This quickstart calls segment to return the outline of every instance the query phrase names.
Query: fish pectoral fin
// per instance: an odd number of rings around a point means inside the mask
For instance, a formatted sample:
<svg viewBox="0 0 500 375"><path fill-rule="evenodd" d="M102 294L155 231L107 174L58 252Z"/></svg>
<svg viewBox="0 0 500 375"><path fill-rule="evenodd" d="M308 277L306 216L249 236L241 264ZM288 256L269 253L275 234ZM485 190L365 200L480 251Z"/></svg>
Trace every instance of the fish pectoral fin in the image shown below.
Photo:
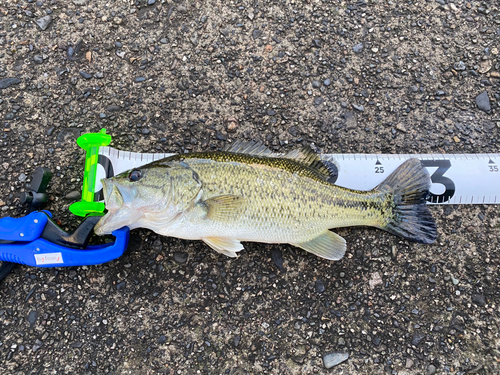
<svg viewBox="0 0 500 375"><path fill-rule="evenodd" d="M236 253L244 249L244 248L240 241L236 239L232 238L210 237L202 239L206 244L216 251L229 257L235 258L237 255Z"/></svg>
<svg viewBox="0 0 500 375"><path fill-rule="evenodd" d="M206 219L217 221L222 221L233 220L239 215L240 209L245 203L246 199L243 197L235 195L222 195L220 196L212 197L200 203L206 207Z"/></svg>
<svg viewBox="0 0 500 375"><path fill-rule="evenodd" d="M306 242L294 244L291 244L295 246L303 249L320 257L331 260L340 260L344 256L346 249L346 243L344 238L335 233L330 231L326 231L326 232Z"/></svg>

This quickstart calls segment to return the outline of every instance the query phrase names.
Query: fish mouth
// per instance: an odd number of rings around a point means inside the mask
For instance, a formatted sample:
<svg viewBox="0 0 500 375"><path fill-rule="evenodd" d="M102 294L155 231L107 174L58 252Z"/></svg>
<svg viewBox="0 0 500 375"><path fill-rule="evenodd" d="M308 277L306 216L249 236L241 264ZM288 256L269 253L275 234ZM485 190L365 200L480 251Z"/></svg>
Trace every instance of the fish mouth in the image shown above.
<svg viewBox="0 0 500 375"><path fill-rule="evenodd" d="M107 210L111 210L120 208L124 203L124 201L122 193L116 184L115 184L110 180L106 179L102 179L101 181L103 188L103 193L105 205Z"/></svg>
<svg viewBox="0 0 500 375"><path fill-rule="evenodd" d="M110 234L115 230L119 229L126 226L131 226L145 215L138 209L134 209L130 206L131 201L124 202L124 197L130 197L130 193L120 188L110 180L102 179L101 182L103 187L103 191L105 206L108 212L101 218L94 228L94 232L98 235Z"/></svg>

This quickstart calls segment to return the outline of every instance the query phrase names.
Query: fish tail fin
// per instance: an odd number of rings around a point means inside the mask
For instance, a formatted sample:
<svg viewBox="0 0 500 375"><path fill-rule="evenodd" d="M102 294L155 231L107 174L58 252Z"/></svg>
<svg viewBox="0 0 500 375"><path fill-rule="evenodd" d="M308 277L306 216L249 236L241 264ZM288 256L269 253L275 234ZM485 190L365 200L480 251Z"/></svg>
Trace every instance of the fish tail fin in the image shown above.
<svg viewBox="0 0 500 375"><path fill-rule="evenodd" d="M387 215L385 222L380 228L409 240L426 244L433 243L437 237L437 231L436 224L426 204L431 182L428 172L420 161L414 158L406 161L387 177L376 189L381 192L386 194L390 209L387 210Z"/></svg>

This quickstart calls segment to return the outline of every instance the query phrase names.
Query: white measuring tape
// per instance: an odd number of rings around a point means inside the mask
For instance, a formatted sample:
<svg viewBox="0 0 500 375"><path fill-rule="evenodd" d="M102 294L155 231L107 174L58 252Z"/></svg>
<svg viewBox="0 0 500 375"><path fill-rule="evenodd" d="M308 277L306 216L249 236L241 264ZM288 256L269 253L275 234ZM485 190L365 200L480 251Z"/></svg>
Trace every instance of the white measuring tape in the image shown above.
<svg viewBox="0 0 500 375"><path fill-rule="evenodd" d="M410 158L417 158L421 160L428 170L432 180L431 193L428 203L439 204L500 204L500 154L324 154L320 157L324 160L334 159L338 168L338 177L334 184L348 188L359 190L370 190L381 182L393 171L406 160ZM95 190L98 195L102 187L100 182L101 178L111 177L124 171L173 155L161 153L137 153L122 151L109 147L100 147L99 152L99 163Z"/></svg>

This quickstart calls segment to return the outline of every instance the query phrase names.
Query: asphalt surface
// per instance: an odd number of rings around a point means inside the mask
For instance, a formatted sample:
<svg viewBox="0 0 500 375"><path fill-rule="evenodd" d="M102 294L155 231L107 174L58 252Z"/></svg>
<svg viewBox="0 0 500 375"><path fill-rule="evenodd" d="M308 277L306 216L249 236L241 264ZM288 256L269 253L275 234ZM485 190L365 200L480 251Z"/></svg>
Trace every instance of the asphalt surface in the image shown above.
<svg viewBox="0 0 500 375"><path fill-rule="evenodd" d="M500 131L500 11L497 1L293 1L163 1L11 0L0 3L0 215L19 217L26 213L18 198L37 165L53 170L48 208L65 228L74 228L80 221L69 213L68 206L79 198L85 156L74 141L81 134L107 128L115 148L139 152L185 152L217 149L236 139L259 139L280 153L306 143L323 153L499 153ZM434 245L415 245L378 230L351 227L336 231L348 241L347 257L338 262L326 261L287 245L275 246L249 243L236 260L215 253L201 242L165 238L146 230L134 230L129 250L120 259L100 266L42 269L19 266L0 285L0 366L2 374L374 374L491 374L500 373L499 305L500 225L497 205L431 207L440 232Z"/></svg>

